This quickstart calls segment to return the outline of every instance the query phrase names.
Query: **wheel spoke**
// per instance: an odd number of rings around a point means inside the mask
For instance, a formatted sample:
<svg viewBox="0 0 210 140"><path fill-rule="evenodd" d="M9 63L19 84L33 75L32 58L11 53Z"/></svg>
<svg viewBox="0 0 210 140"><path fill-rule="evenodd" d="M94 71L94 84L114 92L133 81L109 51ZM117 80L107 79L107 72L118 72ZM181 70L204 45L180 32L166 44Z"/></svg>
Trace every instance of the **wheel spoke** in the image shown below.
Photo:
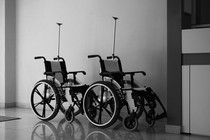
<svg viewBox="0 0 210 140"><path fill-rule="evenodd" d="M45 102L43 106L42 117L45 117L45 113L47 113L45 111L46 107L45 109Z"/></svg>
<svg viewBox="0 0 210 140"><path fill-rule="evenodd" d="M43 100L44 98L38 90L36 87L35 91Z"/></svg>
<svg viewBox="0 0 210 140"><path fill-rule="evenodd" d="M101 124L101 114L102 110L99 110L99 112L98 123Z"/></svg>
<svg viewBox="0 0 210 140"><path fill-rule="evenodd" d="M103 108L103 99L104 93L104 89L105 88L101 87L101 93L100 104L99 102L100 107L99 112L98 123L101 124L101 120Z"/></svg>
<svg viewBox="0 0 210 140"><path fill-rule="evenodd" d="M54 108L52 105L47 102L47 104L53 112Z"/></svg>
<svg viewBox="0 0 210 140"><path fill-rule="evenodd" d="M108 108L103 107L111 118L113 115L113 113L107 109Z"/></svg>
<svg viewBox="0 0 210 140"><path fill-rule="evenodd" d="M47 90L48 88L46 84L44 86L44 94L43 103L43 107L42 116L45 117L46 113L46 105L47 101L46 96Z"/></svg>
<svg viewBox="0 0 210 140"><path fill-rule="evenodd" d="M34 104L35 109L38 105L42 104L43 101L40 102Z"/></svg>

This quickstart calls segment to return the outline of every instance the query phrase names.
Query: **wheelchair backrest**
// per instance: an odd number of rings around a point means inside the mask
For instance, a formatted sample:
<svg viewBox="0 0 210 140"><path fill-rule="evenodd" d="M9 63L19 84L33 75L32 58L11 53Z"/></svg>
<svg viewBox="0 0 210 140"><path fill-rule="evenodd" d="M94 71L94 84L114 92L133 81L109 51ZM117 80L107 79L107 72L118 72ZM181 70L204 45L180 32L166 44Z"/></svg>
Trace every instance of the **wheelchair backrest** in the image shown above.
<svg viewBox="0 0 210 140"><path fill-rule="evenodd" d="M123 86L123 73L120 60L118 59L110 59L112 60L106 59L108 60L102 60L101 63L101 75L103 76L107 76L106 73L110 73L108 74L111 75L111 79L112 78L116 81L122 86Z"/></svg>
<svg viewBox="0 0 210 140"><path fill-rule="evenodd" d="M45 61L45 67L47 75L55 77L61 84L65 83L65 82L67 79L67 73L65 61Z"/></svg>
<svg viewBox="0 0 210 140"><path fill-rule="evenodd" d="M120 72L120 69L119 64L117 60L103 60L104 62L104 71L109 72Z"/></svg>

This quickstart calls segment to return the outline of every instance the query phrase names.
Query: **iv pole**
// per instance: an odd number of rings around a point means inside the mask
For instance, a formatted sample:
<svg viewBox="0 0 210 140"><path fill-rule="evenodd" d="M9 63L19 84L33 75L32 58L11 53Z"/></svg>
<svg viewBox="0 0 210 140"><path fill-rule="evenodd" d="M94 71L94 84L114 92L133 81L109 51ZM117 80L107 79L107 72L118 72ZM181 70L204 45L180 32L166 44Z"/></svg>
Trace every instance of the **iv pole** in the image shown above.
<svg viewBox="0 0 210 140"><path fill-rule="evenodd" d="M116 20L119 18L117 17L113 17L114 21L115 19L114 32L114 36L113 45L112 56L114 60L115 52L115 47L116 33Z"/></svg>
<svg viewBox="0 0 210 140"><path fill-rule="evenodd" d="M63 24L61 23L57 23L57 24L59 27L58 40L58 56L57 56L59 59L60 47L60 26Z"/></svg>

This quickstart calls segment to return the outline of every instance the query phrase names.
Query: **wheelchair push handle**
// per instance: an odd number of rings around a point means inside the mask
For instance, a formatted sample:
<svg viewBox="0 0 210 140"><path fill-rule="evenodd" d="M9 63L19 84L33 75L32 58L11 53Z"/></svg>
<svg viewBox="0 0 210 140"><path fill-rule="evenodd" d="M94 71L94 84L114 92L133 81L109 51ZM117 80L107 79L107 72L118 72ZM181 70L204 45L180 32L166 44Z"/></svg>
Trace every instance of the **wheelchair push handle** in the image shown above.
<svg viewBox="0 0 210 140"><path fill-rule="evenodd" d="M67 73L70 74L76 75L78 73L83 73L81 74L86 75L86 72L84 71L72 71Z"/></svg>
<svg viewBox="0 0 210 140"><path fill-rule="evenodd" d="M111 55L113 56L107 56L107 59L115 59L115 58L119 60L121 59L117 56L115 55Z"/></svg>
<svg viewBox="0 0 210 140"><path fill-rule="evenodd" d="M44 56L37 56L33 58L36 59L44 59L45 62L46 60Z"/></svg>
<svg viewBox="0 0 210 140"><path fill-rule="evenodd" d="M142 71L139 72L141 73L145 76L146 76L146 72Z"/></svg>
<svg viewBox="0 0 210 140"><path fill-rule="evenodd" d="M52 59L54 60L58 60L59 61L60 60L65 61L64 58L63 58L59 56Z"/></svg>
<svg viewBox="0 0 210 140"><path fill-rule="evenodd" d="M107 59L113 59L113 56L107 56ZM114 57L115 57L115 56L114 55Z"/></svg>
<svg viewBox="0 0 210 140"><path fill-rule="evenodd" d="M101 61L102 59L100 55L88 55L88 58L93 58L98 57Z"/></svg>

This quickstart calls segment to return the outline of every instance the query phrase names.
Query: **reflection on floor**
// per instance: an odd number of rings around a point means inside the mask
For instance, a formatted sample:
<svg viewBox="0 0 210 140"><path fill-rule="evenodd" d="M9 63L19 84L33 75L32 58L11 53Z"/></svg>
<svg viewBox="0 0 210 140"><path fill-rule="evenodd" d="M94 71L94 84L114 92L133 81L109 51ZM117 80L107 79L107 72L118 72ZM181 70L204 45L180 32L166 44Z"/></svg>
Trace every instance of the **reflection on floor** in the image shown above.
<svg viewBox="0 0 210 140"><path fill-rule="evenodd" d="M70 123L66 122L62 113L59 113L56 118L48 122L41 121L35 117L30 109L11 108L9 109L0 109L0 115L3 115L15 117L19 117L22 119L17 120L4 122L0 122L0 134L1 140L56 140L206 140L210 140L210 137L190 135L182 135L165 133L165 121L161 121L157 122L153 128L147 126L144 120L139 120L139 125L138 129L134 132L129 132L125 130L122 126L120 121L118 121L112 126L108 128L104 129L100 129L93 126L88 122L85 116L81 115L77 116L74 122L70 124Z"/></svg>

